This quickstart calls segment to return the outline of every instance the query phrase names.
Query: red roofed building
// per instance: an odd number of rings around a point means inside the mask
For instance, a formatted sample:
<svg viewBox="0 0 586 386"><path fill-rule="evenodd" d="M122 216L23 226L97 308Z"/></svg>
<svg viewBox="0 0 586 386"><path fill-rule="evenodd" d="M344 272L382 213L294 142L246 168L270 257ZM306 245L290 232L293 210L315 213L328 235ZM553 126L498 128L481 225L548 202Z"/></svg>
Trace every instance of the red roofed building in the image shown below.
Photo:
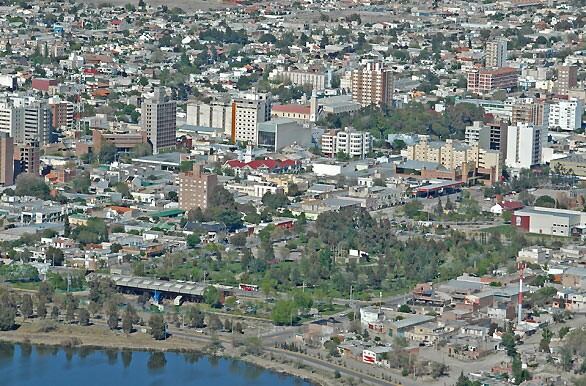
<svg viewBox="0 0 586 386"><path fill-rule="evenodd" d="M273 105L271 114L273 117L294 119L299 120L303 120L310 121L311 117L311 105L291 104L285 105Z"/></svg>
<svg viewBox="0 0 586 386"><path fill-rule="evenodd" d="M516 210L522 209L524 206L523 202L517 201L501 201L503 202L499 202L492 207L490 209L491 214L492 213L501 215L503 212L512 212Z"/></svg>
<svg viewBox="0 0 586 386"><path fill-rule="evenodd" d="M254 171L264 173L290 173L299 171L301 165L300 162L292 160L284 160L284 161L269 159L263 160L255 160L248 162L244 162L237 160L229 160L223 166L234 170L239 174L246 174Z"/></svg>

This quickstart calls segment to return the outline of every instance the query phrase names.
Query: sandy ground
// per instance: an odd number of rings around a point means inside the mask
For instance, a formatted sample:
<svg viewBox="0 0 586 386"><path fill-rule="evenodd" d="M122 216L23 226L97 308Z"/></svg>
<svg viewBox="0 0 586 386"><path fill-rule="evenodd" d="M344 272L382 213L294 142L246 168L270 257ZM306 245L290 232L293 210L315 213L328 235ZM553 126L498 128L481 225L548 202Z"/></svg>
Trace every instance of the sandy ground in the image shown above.
<svg viewBox="0 0 586 386"><path fill-rule="evenodd" d="M25 323L16 330L0 332L0 341L15 343L25 343L56 346L66 346L104 348L129 349L134 350L189 351L206 352L210 337L193 338L197 341L180 337L172 337L162 341L156 341L146 334L138 331L126 336L123 332L112 332L108 328L97 325L86 327L75 325L58 324L55 330L48 332L38 332L38 325L34 323ZM232 347L231 343L223 341L223 348L221 356L242 360L273 371L290 374L308 380L316 385L334 385L331 375L323 374L307 368L298 368L292 364L278 362L262 356L242 355L240 349Z"/></svg>

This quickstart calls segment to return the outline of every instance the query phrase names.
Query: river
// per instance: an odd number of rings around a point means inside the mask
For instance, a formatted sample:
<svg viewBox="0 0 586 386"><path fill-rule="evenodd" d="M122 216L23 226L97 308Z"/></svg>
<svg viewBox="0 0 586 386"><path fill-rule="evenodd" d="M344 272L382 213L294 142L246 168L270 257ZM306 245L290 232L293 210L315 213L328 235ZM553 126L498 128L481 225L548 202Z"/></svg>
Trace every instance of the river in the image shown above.
<svg viewBox="0 0 586 386"><path fill-rule="evenodd" d="M273 372L236 360L210 357L195 353L171 353L118 350L105 350L82 348L62 348L45 346L17 345L0 343L0 385L23 386L196 386L311 386L311 384L298 378Z"/></svg>

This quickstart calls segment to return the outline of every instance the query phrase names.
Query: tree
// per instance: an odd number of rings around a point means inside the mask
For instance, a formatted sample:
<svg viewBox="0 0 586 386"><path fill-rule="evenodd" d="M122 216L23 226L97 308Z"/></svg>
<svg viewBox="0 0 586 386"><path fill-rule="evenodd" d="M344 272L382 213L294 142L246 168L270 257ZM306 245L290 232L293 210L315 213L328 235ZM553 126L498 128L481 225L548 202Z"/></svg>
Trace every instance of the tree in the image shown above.
<svg viewBox="0 0 586 386"><path fill-rule="evenodd" d="M100 163L109 164L115 161L117 153L117 149L116 146L108 142L104 142L106 143L103 143L98 154L98 159Z"/></svg>
<svg viewBox="0 0 586 386"><path fill-rule="evenodd" d="M526 369L522 369L522 363L518 356L513 357L512 366L512 374L514 378L514 382L517 386L526 380L529 380L531 377L529 373Z"/></svg>
<svg viewBox="0 0 586 386"><path fill-rule="evenodd" d="M478 381L472 381L461 373L457 381L456 386L481 386L481 383Z"/></svg>
<svg viewBox="0 0 586 386"><path fill-rule="evenodd" d="M130 334L133 330L133 322L134 316L133 318L132 312L130 308L127 308L123 316L122 321L122 329L126 334Z"/></svg>
<svg viewBox="0 0 586 386"><path fill-rule="evenodd" d="M52 266L62 266L64 261L64 254L62 250L54 247L53 246L49 246L45 252L45 260L50 261Z"/></svg>
<svg viewBox="0 0 586 386"><path fill-rule="evenodd" d="M33 304L31 295L27 294L24 294L22 298L22 303L20 309L21 315L25 318L30 318L33 314Z"/></svg>
<svg viewBox="0 0 586 386"><path fill-rule="evenodd" d="M288 199L286 195L282 193L276 193L274 194L269 191L263 195L262 200L263 204L269 208L273 210L286 207L289 203Z"/></svg>
<svg viewBox="0 0 586 386"><path fill-rule="evenodd" d="M81 308L79 311L78 316L78 320L80 325L84 326L88 326L90 323L90 316L89 311L85 308Z"/></svg>
<svg viewBox="0 0 586 386"><path fill-rule="evenodd" d="M555 208L556 206L556 200L550 196L545 195L537 198L534 203L534 206L550 208Z"/></svg>
<svg viewBox="0 0 586 386"><path fill-rule="evenodd" d="M274 324L279 325L283 325L292 324L296 319L297 310L295 306L294 302L287 300L280 300L276 302L271 314L271 318Z"/></svg>
<svg viewBox="0 0 586 386"><path fill-rule="evenodd" d="M403 304L398 308L398 312L405 313L412 313L412 309L406 304Z"/></svg>
<svg viewBox="0 0 586 386"><path fill-rule="evenodd" d="M37 315L38 317L43 319L46 318L47 314L47 310L45 301L43 300L39 300L37 306Z"/></svg>
<svg viewBox="0 0 586 386"><path fill-rule="evenodd" d="M15 308L8 304L3 304L4 302L0 305L0 331L5 331L12 330L15 326L16 311Z"/></svg>
<svg viewBox="0 0 586 386"><path fill-rule="evenodd" d="M187 308L185 315L185 322L189 327L194 328L201 328L205 327L204 315L198 307L192 306Z"/></svg>
<svg viewBox="0 0 586 386"><path fill-rule="evenodd" d="M53 305L51 312L51 317L53 320L57 320L58 319L60 314L59 309L56 305Z"/></svg>
<svg viewBox="0 0 586 386"><path fill-rule="evenodd" d="M107 323L108 327L112 330L114 330L118 328L119 318L118 310L116 304L112 302L108 304L107 313Z"/></svg>
<svg viewBox="0 0 586 386"><path fill-rule="evenodd" d="M502 339L501 343L504 348L505 348L506 352L509 357L515 357L517 356L516 345L516 340L514 335L512 332L508 331L502 335Z"/></svg>
<svg viewBox="0 0 586 386"><path fill-rule="evenodd" d="M205 303L210 305L215 306L220 304L220 293L218 289L216 287L212 286L208 286L204 291L203 296Z"/></svg>
<svg viewBox="0 0 586 386"><path fill-rule="evenodd" d="M550 351L550 343L553 336L553 333L548 328L544 328L542 332L542 337L540 341L539 346L540 351L549 353Z"/></svg>
<svg viewBox="0 0 586 386"><path fill-rule="evenodd" d="M36 197L42 199L48 199L50 196L50 190L48 185L40 177L30 173L25 173L17 175L19 176L16 179L16 185L15 194L18 196L31 196Z"/></svg>
<svg viewBox="0 0 586 386"><path fill-rule="evenodd" d="M211 314L208 319L208 328L214 331L218 331L222 329L223 327L222 323L219 317L215 314Z"/></svg>
<svg viewBox="0 0 586 386"><path fill-rule="evenodd" d="M41 282L38 289L37 294L39 301L43 301L45 303L49 302L52 300L53 290L49 285L47 282Z"/></svg>
<svg viewBox="0 0 586 386"><path fill-rule="evenodd" d="M166 338L166 328L163 316L160 314L153 314L150 318L148 324L151 330L151 336L156 340L161 340Z"/></svg>
<svg viewBox="0 0 586 386"><path fill-rule="evenodd" d="M230 319L225 319L224 323L224 330L228 332L232 332L232 321L231 323Z"/></svg>
<svg viewBox="0 0 586 386"><path fill-rule="evenodd" d="M240 334L242 334L244 333L244 329L243 325L239 322L236 322L236 323L233 328L234 332L236 332Z"/></svg>
<svg viewBox="0 0 586 386"><path fill-rule="evenodd" d="M201 242L201 239L199 235L195 234L190 234L186 239L187 244L189 248L194 248L198 246Z"/></svg>
<svg viewBox="0 0 586 386"><path fill-rule="evenodd" d="M66 314L66 319L68 322L72 322L75 318L75 312L78 306L78 300L74 298L72 294L71 293L67 293L65 300Z"/></svg>

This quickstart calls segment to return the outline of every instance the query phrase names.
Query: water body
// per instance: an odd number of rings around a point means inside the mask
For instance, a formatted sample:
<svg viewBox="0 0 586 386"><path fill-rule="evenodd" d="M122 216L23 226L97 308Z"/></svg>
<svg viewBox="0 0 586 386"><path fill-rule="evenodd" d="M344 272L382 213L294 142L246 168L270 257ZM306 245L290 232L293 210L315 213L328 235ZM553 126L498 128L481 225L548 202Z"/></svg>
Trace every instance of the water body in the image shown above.
<svg viewBox="0 0 586 386"><path fill-rule="evenodd" d="M269 371L241 361L209 357L200 354L188 353L169 353L115 350L99 350L83 348L62 348L42 346L0 344L0 386L138 386L311 386L311 384L298 378Z"/></svg>

